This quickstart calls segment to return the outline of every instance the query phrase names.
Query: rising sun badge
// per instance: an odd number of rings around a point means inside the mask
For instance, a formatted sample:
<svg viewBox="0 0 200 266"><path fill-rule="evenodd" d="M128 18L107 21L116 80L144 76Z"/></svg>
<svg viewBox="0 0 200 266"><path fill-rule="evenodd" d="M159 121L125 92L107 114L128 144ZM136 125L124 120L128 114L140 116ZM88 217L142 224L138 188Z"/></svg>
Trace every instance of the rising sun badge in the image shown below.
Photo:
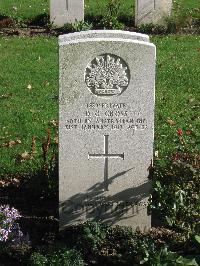
<svg viewBox="0 0 200 266"><path fill-rule="evenodd" d="M121 58L115 55L109 54L104 54L99 56L92 60L90 64L86 67L85 74L85 82L90 91L94 94L98 96L108 96L106 97L122 94L127 88L129 84L130 78L130 71L125 61Z"/></svg>

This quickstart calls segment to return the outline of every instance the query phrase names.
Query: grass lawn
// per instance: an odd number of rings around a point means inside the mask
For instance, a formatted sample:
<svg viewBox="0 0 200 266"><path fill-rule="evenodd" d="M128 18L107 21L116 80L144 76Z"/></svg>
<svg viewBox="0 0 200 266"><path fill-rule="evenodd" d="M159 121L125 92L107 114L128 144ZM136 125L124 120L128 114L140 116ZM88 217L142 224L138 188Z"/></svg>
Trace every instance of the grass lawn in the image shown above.
<svg viewBox="0 0 200 266"><path fill-rule="evenodd" d="M0 3L0 14L11 16L16 18L27 19L31 17L34 17L40 14L49 12L49 0L22 0L18 1L12 0L1 0ZM85 11L86 15L90 14L91 15L101 15L105 14L106 10L106 5L108 2L108 0L86 0L85 3ZM128 0L124 1L121 1L120 8L119 7L120 14L125 15L129 15L134 14L134 1L132 0ZM120 2L120 0L117 1Z"/></svg>
<svg viewBox="0 0 200 266"><path fill-rule="evenodd" d="M32 163L28 160L26 165L16 165L14 160L16 154L30 151L32 137L36 135L36 144L40 140L40 149L38 148L37 153L41 155L41 144L42 138L46 136L45 129L50 126L48 124L49 120L57 119L58 107L58 50L56 38L4 38L0 38L0 67L1 71L0 76L0 92L1 100L0 111L1 115L0 126L0 142L3 143L10 140L16 140L18 137L22 143L12 148L0 148L1 167L1 171L7 172L12 171L18 172L22 169L28 171L30 163L33 170L38 167L37 160Z"/></svg>
<svg viewBox="0 0 200 266"><path fill-rule="evenodd" d="M0 3L0 15L5 15L13 17L20 19L27 19L33 17L34 17L43 13L48 13L49 11L49 0L1 0Z"/></svg>
<svg viewBox="0 0 200 266"><path fill-rule="evenodd" d="M173 36L157 37L153 37L152 41L157 47L157 63L156 86L156 110L155 133L155 149L158 150L162 157L168 154L175 149L176 145L174 141L177 128L190 129L194 134L196 141L199 139L200 135L199 131L200 127L199 106L200 102L199 88L200 80L200 66L199 68L200 52L199 48L200 42L200 37L191 35L184 36L172 35ZM168 120L171 120L176 124L171 126Z"/></svg>
<svg viewBox="0 0 200 266"><path fill-rule="evenodd" d="M49 0L0 0L0 15L6 15L11 16L16 18L25 19L31 18L43 13L49 13ZM110 0L85 0L85 12L86 16L89 15L105 15L107 10L106 5ZM135 0L116 0L116 3L120 3L119 8L119 15L134 16L134 12ZM194 8L200 8L199 0L179 0L175 2L179 4L182 8L190 10ZM114 4L115 8L119 5L118 4ZM174 5L174 6L176 10L176 5Z"/></svg>
<svg viewBox="0 0 200 266"><path fill-rule="evenodd" d="M179 6L181 6L185 9L200 8L200 2L197 0L179 0L175 2L181 5Z"/></svg>
<svg viewBox="0 0 200 266"><path fill-rule="evenodd" d="M39 37L31 38L25 37L21 38L17 37L2 37L0 40L0 70L0 111L1 115L0 126L0 146L8 141L19 139L22 143L11 147L0 147L0 174L4 173L25 172L38 169L41 162L41 143L46 134L45 129L49 127L49 121L58 119L58 52L57 39L52 37L48 38L44 37ZM200 40L199 36L173 36L152 37L152 41L157 47L156 117L155 128L155 150L158 150L161 158L165 156L177 146L174 142L177 128L191 129L198 140L199 118L199 94L200 72L199 64L200 54L199 48ZM19 164L15 162L16 155L31 150L31 140L34 135L36 139L37 152L34 160L27 160ZM173 120L173 125L166 121L169 119ZM56 130L52 128L53 136Z"/></svg>

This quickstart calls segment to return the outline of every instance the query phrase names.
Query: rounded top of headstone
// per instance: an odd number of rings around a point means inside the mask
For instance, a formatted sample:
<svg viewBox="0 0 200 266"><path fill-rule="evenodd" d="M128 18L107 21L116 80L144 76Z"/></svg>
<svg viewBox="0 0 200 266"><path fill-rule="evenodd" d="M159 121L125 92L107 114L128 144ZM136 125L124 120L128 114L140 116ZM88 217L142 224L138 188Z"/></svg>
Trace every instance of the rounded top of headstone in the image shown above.
<svg viewBox="0 0 200 266"><path fill-rule="evenodd" d="M126 31L118 30L92 30L88 31L84 31L78 32L62 35L59 36L59 43L67 42L71 42L71 41L89 38L93 39L98 38L117 38L131 40L141 41L145 42L149 42L149 37L148 35L139 33Z"/></svg>

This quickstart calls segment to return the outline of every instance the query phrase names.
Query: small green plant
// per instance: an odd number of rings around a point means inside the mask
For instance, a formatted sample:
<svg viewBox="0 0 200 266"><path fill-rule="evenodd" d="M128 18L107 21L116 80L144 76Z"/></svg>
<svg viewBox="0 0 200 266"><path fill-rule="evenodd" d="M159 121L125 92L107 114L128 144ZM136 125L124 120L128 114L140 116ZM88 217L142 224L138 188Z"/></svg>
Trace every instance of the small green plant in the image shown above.
<svg viewBox="0 0 200 266"><path fill-rule="evenodd" d="M92 24L87 22L88 21L76 21L73 25L73 27L74 31L78 32L80 31L84 31L91 30L93 26Z"/></svg>
<svg viewBox="0 0 200 266"><path fill-rule="evenodd" d="M151 256L156 252L156 247L154 242L152 238L148 236L144 236L136 235L136 239L134 240L133 251L133 252L137 258L141 265L144 262L148 261Z"/></svg>
<svg viewBox="0 0 200 266"><path fill-rule="evenodd" d="M114 16L107 15L105 16L101 19L101 20L99 24L99 27L105 29L109 29L122 30L124 29L124 25L118 21L118 18Z"/></svg>
<svg viewBox="0 0 200 266"><path fill-rule="evenodd" d="M101 20L100 19L99 27L105 29L113 29L120 30L124 29L124 25L123 24L119 22L119 15L121 3L121 0L109 0L106 6L107 13L103 16Z"/></svg>
<svg viewBox="0 0 200 266"><path fill-rule="evenodd" d="M195 259L188 259L181 256L174 252L169 251L167 247L165 247L167 246L163 247L158 251L145 257L140 263L142 265L161 266L198 266L198 265Z"/></svg>
<svg viewBox="0 0 200 266"><path fill-rule="evenodd" d="M67 23L63 26L62 30L63 28L63 31L67 33L72 32L77 32L91 30L93 27L92 23L90 23L86 21L77 21L74 23Z"/></svg>
<svg viewBox="0 0 200 266"><path fill-rule="evenodd" d="M174 1L173 6L172 16L168 17L165 19L167 27L167 32L170 33L174 33L181 32L185 29L191 30L193 32L197 31L198 33L198 27L200 19L200 9L198 8L186 8L183 3L184 2L180 3L179 1Z"/></svg>
<svg viewBox="0 0 200 266"><path fill-rule="evenodd" d="M195 235L195 239L198 244L200 245L200 236L199 235Z"/></svg>
<svg viewBox="0 0 200 266"><path fill-rule="evenodd" d="M95 222L87 222L85 225L84 223L83 232L78 241L78 242L82 248L94 251L97 251L100 244L102 243L106 236L106 231L104 227L101 223Z"/></svg>
<svg viewBox="0 0 200 266"><path fill-rule="evenodd" d="M167 27L163 25L153 24L154 23L150 23L148 24L144 24L139 26L138 28L139 32L143 33L152 34L166 34L167 32Z"/></svg>
<svg viewBox="0 0 200 266"><path fill-rule="evenodd" d="M26 22L20 17L16 18L13 18L13 22L14 22L12 26L14 28L26 28L27 26Z"/></svg>
<svg viewBox="0 0 200 266"><path fill-rule="evenodd" d="M33 253L30 259L30 260L29 264L33 266L40 266L44 265L49 266L61 266L59 265L66 266L83 266L85 265L82 259L80 254L75 250L69 250L65 248L63 248L47 254L42 254L38 252Z"/></svg>
<svg viewBox="0 0 200 266"><path fill-rule="evenodd" d="M199 156L196 152L196 143L191 141L192 135L189 130L183 131L180 127L177 131L177 151L171 155L169 164L164 170L158 169L154 171L153 188L153 199L152 208L164 218L168 225L181 229L186 230L188 234L194 232L199 232L200 228L200 224L199 220L200 216L200 184L199 179L200 175L199 166ZM192 142L193 145L188 145Z"/></svg>
<svg viewBox="0 0 200 266"><path fill-rule="evenodd" d="M37 252L35 252L31 255L30 262L29 264L33 266L36 266L47 265L48 259L43 255Z"/></svg>

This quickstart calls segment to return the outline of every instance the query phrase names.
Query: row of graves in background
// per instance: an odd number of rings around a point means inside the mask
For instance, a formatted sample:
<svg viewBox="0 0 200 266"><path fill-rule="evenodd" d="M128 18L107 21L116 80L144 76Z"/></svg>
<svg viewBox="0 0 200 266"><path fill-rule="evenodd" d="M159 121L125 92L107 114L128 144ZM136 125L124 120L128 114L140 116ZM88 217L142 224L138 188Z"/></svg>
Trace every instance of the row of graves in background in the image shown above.
<svg viewBox="0 0 200 266"><path fill-rule="evenodd" d="M151 187L149 176L153 158L155 79L155 46L151 43L147 35L122 31L100 31L89 31L59 36L60 81L59 104L59 196L60 230L68 226L89 220L94 221L100 221L109 225L123 225L144 230L151 227L151 217L148 213L147 208Z"/></svg>
<svg viewBox="0 0 200 266"><path fill-rule="evenodd" d="M150 23L157 24L163 24L165 18L170 15L172 7L172 0L135 0L135 25L137 26ZM67 23L73 23L76 21L84 21L84 0L50 0L50 19L52 23L56 26L61 27Z"/></svg>

